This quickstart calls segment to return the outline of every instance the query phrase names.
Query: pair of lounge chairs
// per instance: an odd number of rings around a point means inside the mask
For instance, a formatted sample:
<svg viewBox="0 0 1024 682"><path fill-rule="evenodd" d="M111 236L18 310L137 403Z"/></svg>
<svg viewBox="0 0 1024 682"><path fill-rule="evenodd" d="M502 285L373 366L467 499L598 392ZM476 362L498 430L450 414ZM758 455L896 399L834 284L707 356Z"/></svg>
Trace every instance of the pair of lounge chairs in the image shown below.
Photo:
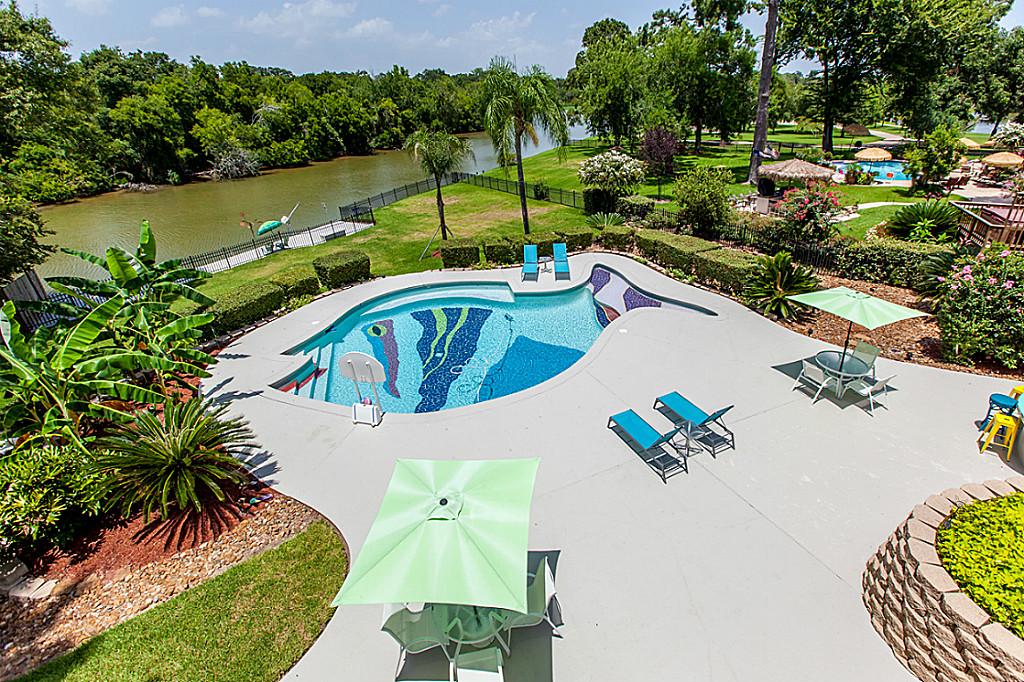
<svg viewBox="0 0 1024 682"><path fill-rule="evenodd" d="M607 426L618 433L663 481L677 473L688 471L687 458L694 449L704 449L713 456L725 449L735 449L735 435L724 423L722 418L733 406L729 406L708 414L677 392L672 392L656 398L653 407L673 423L673 428L663 432L656 429L631 409L610 416ZM665 449L666 444L673 452Z"/></svg>
<svg viewBox="0 0 1024 682"><path fill-rule="evenodd" d="M552 245L554 273L556 279L569 278L570 274L566 243L556 243ZM538 245L528 244L524 246L524 262L522 268L522 279L537 279L539 275Z"/></svg>

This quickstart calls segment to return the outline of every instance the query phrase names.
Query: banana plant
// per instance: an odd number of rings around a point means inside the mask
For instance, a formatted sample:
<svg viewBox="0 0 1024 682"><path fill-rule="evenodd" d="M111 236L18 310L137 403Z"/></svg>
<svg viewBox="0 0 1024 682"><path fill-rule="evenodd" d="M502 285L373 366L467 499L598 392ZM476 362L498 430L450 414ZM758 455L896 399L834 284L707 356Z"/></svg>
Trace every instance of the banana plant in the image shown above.
<svg viewBox="0 0 1024 682"><path fill-rule="evenodd" d="M41 302L31 307L77 320L101 303L115 296L121 296L126 303L119 315L130 318L138 314L140 309L149 307L151 317L155 311L168 311L171 303L182 298L204 306L213 304L213 300L195 288L196 283L211 276L207 272L182 266L180 259L156 261L156 237L148 221L142 221L139 243L134 254L120 247L109 247L103 256L66 248L61 251L79 258L103 270L108 277L104 279L92 279L81 277L61 276L47 278L47 283L56 291L69 296L77 303Z"/></svg>
<svg viewBox="0 0 1024 682"><path fill-rule="evenodd" d="M51 330L43 327L30 336L24 335L15 319L15 306L9 301L0 309L0 401L6 408L0 420L0 430L9 437L23 439L22 444L38 438L62 437L83 449L83 417L124 421L132 416L118 407L116 401L158 403L164 401L165 395L125 380L132 374L145 371L190 373L208 376L190 364L173 360L142 350L129 351L117 346L107 333L125 305L124 297L115 296L96 307L69 329Z"/></svg>

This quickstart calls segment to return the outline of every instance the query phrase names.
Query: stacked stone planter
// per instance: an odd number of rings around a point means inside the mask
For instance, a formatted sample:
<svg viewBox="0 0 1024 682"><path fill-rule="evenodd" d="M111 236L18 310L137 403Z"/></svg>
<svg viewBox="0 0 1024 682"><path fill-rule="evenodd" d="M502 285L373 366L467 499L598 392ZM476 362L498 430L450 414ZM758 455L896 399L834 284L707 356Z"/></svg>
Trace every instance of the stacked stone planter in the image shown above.
<svg viewBox="0 0 1024 682"><path fill-rule="evenodd" d="M973 483L932 496L916 507L869 561L863 575L863 597L874 627L890 646L898 659L920 679L927 682L1024 682L1024 642L1008 629L995 622L961 590L943 567L935 547L936 531L956 506L1024 491L1024 476L1005 481L992 480L981 484Z"/></svg>

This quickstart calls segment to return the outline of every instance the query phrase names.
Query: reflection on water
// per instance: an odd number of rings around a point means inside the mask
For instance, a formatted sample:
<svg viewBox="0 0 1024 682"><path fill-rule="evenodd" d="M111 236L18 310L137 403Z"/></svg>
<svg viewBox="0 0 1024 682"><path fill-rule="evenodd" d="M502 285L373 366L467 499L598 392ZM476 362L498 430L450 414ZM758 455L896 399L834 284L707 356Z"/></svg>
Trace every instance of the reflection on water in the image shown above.
<svg viewBox="0 0 1024 682"><path fill-rule="evenodd" d="M347 157L302 168L271 171L260 177L235 181L195 183L178 187L166 187L151 193L112 193L41 210L48 228L55 233L47 241L65 247L101 254L110 245L132 247L137 244L139 222L149 219L157 234L160 258L174 258L239 242L249 237L248 230L239 226L240 214L256 222L277 218L289 212L296 202L301 202L291 224L297 227L319 224L337 216L339 206L424 178L419 166L403 152L390 151L364 157ZM94 276L99 271L79 259L58 253L38 269L44 277L59 274ZM476 158L463 168L468 172L488 170L497 166L490 140L483 134L470 135ZM528 153L536 153L553 147L545 138L538 147L531 147ZM574 136L582 135L582 130L572 130Z"/></svg>

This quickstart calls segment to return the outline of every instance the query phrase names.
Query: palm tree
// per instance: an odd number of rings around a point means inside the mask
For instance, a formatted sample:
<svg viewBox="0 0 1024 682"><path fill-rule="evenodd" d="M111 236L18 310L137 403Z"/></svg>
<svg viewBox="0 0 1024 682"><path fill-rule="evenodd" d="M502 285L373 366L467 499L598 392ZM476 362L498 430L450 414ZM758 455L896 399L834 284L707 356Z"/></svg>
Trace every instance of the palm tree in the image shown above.
<svg viewBox="0 0 1024 682"><path fill-rule="evenodd" d="M559 157L564 158L564 147L568 142L568 123L564 108L558 97L553 78L538 66L534 66L524 75L519 74L513 64L505 58L495 57L491 62L484 81L485 129L492 141L500 165L508 167L514 158L517 168L519 194L525 235L530 233L522 158L523 137L527 135L534 144L539 144L537 129L547 133L559 146Z"/></svg>
<svg viewBox="0 0 1024 682"><path fill-rule="evenodd" d="M423 170L434 178L436 186L436 201L439 219L439 225L443 241L448 239L449 231L445 221L444 204L442 194L442 176L459 169L467 158L475 158L471 143L467 140L443 131L431 132L421 129L409 136L405 142L404 149L415 160L419 162Z"/></svg>

